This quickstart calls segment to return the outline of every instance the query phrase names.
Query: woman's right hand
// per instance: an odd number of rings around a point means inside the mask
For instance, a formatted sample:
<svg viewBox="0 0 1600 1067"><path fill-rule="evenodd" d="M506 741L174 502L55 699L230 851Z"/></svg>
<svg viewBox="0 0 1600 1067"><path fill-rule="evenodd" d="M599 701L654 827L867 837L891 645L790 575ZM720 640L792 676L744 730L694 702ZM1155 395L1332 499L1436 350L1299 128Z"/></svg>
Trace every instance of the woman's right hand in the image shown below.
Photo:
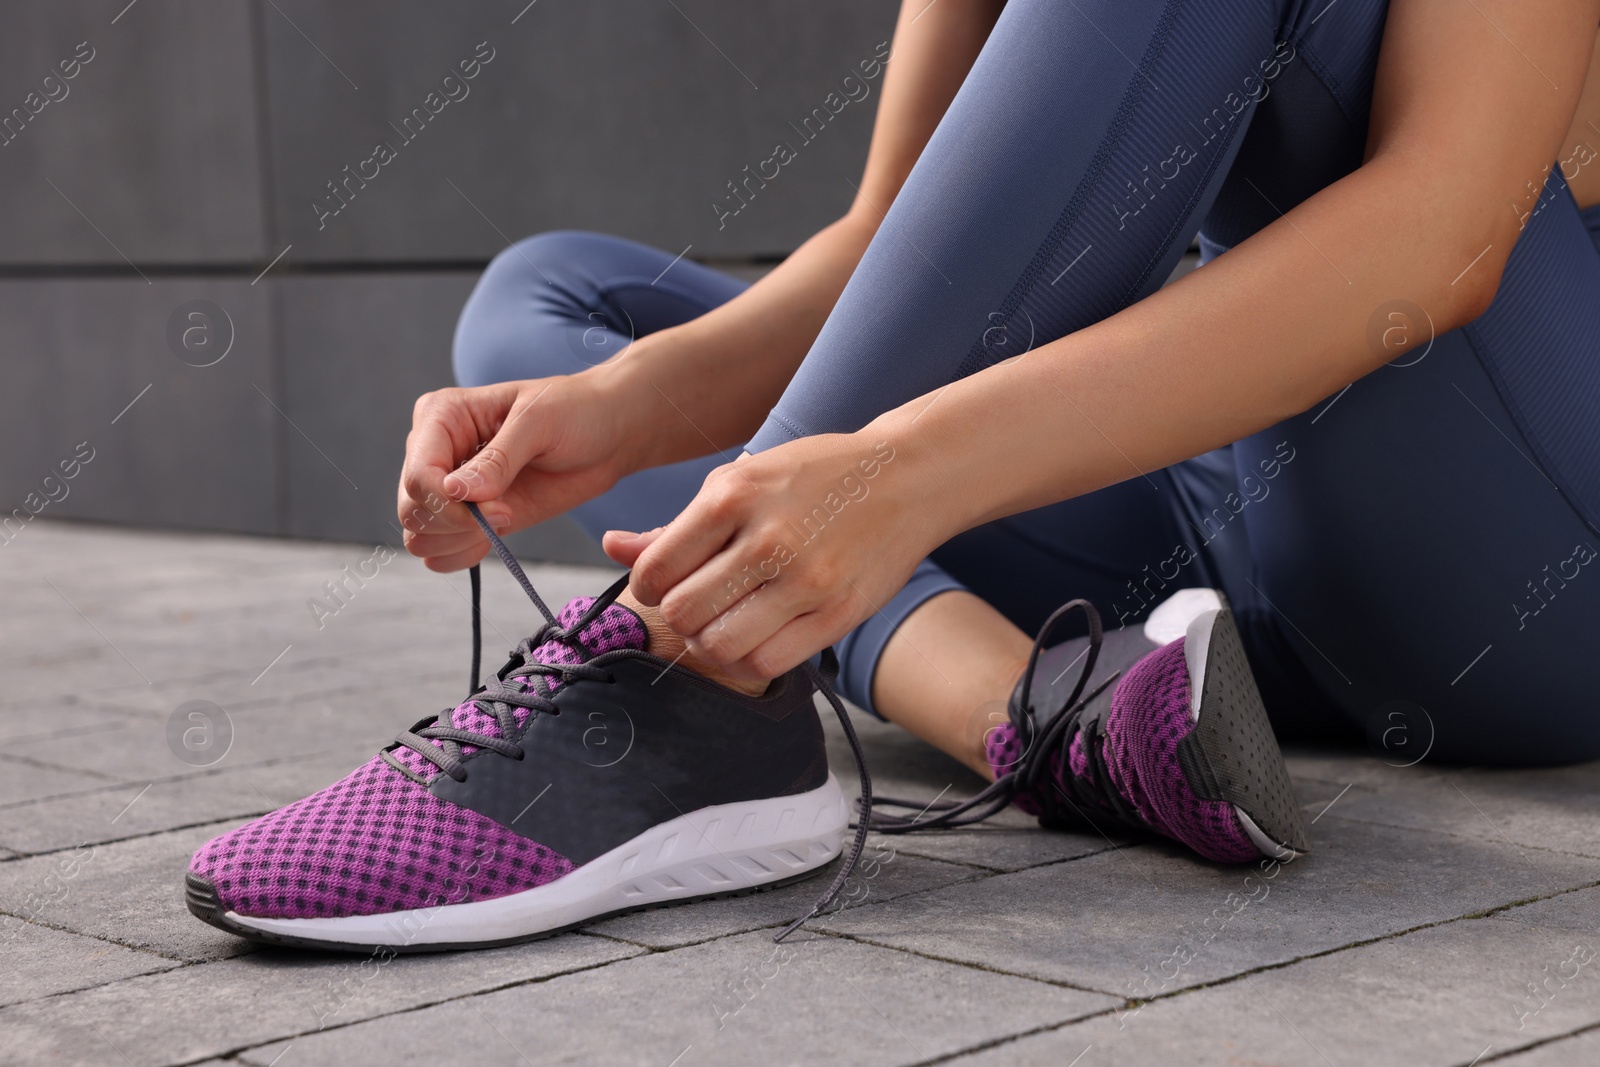
<svg viewBox="0 0 1600 1067"><path fill-rule="evenodd" d="M631 469L624 455L625 428L638 429L617 399L594 374L582 374L466 388L449 388L425 394L416 401L399 488L398 508L406 548L434 571L449 572L476 564L487 554L489 543L461 501L475 501L497 534L523 528L559 514L608 490Z"/></svg>

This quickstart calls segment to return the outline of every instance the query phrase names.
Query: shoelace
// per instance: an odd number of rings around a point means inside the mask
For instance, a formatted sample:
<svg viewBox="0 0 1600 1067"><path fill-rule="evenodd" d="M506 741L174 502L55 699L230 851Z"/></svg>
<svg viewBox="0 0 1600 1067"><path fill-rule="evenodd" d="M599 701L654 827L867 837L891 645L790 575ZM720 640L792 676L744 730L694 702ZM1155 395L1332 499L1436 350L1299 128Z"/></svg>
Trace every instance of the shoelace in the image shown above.
<svg viewBox="0 0 1600 1067"><path fill-rule="evenodd" d="M902 833L955 828L982 822L1004 809L1021 793L1034 798L1042 808L1041 820L1047 823L1067 821L1069 814L1084 819L1083 806L1106 811L1122 822L1137 826L1147 825L1139 814L1119 793L1112 782L1100 743L1087 743L1082 747L1089 764L1090 775L1065 774L1066 790L1055 778L1051 765L1069 766L1071 742L1083 731L1098 725L1087 720L1086 712L1093 700L1122 675L1116 671L1086 693L1085 687L1094 670L1103 640L1103 628L1098 612L1088 600L1076 599L1055 610L1037 634L1010 713L1024 749L1013 768L967 800L924 803L880 796L875 805L918 811L914 816L895 815L864 806L864 822L880 833ZM1075 610L1083 610L1089 624L1089 645L1085 664L1060 714L1041 727L1032 703L1032 683L1039 656L1060 620ZM1053 788L1039 789L1041 775Z"/></svg>
<svg viewBox="0 0 1600 1067"><path fill-rule="evenodd" d="M613 585L572 626L563 628L550 617L534 635L523 640L512 655L519 663L494 677L487 686L480 686L481 638L481 579L477 566L471 574L474 642L472 675L468 703L495 721L500 734L494 735L462 729L453 725L460 709L426 719L398 735L395 742L421 756L457 781L465 781L468 772L462 760L462 746L468 745L519 760L525 757L522 748L508 739L519 731L513 708L524 708L534 714L558 711L547 688L541 690L533 680L541 676L559 676L566 684L582 679L610 684L616 681L611 673L583 662L576 664L546 663L535 659L535 651L549 640L557 640L575 648L587 659L593 655L577 637L625 587L626 577ZM413 774L388 750L381 754L386 761L409 776ZM549 616L546 606L536 599L541 609Z"/></svg>
<svg viewBox="0 0 1600 1067"><path fill-rule="evenodd" d="M548 694L516 684L516 679L558 674L567 682L583 679L611 683L616 679L606 671L583 662L575 665L541 663L532 657L537 646L553 639L574 647L585 660L592 654L576 637L627 588L626 574L596 599L572 626L563 628L540 596L511 552L485 519L476 503L466 505L501 560L546 620L537 633L519 644L515 654L523 662L498 676L480 692L481 638L481 572L477 565L470 570L473 641L470 701L495 720L502 733L499 738L442 724L443 716L423 720L397 738L398 743L416 752L459 781L466 777L459 746L471 745L517 759L524 758L521 747L505 739L517 732L513 707L554 714L558 710ZM807 660L803 666L813 686L823 694L833 708L849 741L860 779L859 811L869 813L873 806L871 778L860 742L845 708L831 684L839 668L832 649L823 651L821 668ZM866 842L870 818L857 818L853 843L833 881L807 913L799 917L773 938L780 942L835 901L858 864ZM386 750L382 756L404 773L411 773ZM430 742L439 739L444 748Z"/></svg>

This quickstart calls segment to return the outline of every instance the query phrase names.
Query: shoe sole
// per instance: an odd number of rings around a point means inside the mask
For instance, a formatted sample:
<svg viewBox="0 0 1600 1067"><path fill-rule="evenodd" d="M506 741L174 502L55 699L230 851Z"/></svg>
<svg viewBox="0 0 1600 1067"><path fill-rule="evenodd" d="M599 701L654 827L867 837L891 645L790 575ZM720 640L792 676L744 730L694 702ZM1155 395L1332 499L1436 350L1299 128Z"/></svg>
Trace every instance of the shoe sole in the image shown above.
<svg viewBox="0 0 1600 1067"><path fill-rule="evenodd" d="M349 952L423 952L495 947L548 937L610 917L675 904L737 896L788 885L811 876L840 854L850 815L841 789L832 774L823 786L802 794L704 808L661 823L549 884L495 899L364 916L282 919L243 916L223 908L211 882L188 874L185 887L188 909L203 921L245 938L278 945Z"/></svg>
<svg viewBox="0 0 1600 1067"><path fill-rule="evenodd" d="M1309 834L1276 739L1248 663L1242 641L1230 611L1225 607L1199 616L1189 625L1185 645L1192 690L1199 695L1193 711L1197 725L1178 745L1178 760L1195 793L1204 798L1232 803L1249 838L1264 855L1284 861L1309 852Z"/></svg>

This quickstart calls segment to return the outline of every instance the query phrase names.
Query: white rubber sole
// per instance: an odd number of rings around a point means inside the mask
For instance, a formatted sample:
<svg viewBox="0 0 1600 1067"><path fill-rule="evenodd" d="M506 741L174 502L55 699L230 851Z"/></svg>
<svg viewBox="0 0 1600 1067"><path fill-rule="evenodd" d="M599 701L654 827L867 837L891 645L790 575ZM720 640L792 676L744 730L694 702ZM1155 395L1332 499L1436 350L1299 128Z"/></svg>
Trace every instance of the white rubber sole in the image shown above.
<svg viewBox="0 0 1600 1067"><path fill-rule="evenodd" d="M517 941L572 927L600 917L661 904L743 892L800 876L827 863L840 853L850 815L841 789L832 774L823 786L802 794L704 808L664 822L548 884L495 899L366 916L331 918L272 919L224 913L227 924L296 942L405 948L466 946Z"/></svg>

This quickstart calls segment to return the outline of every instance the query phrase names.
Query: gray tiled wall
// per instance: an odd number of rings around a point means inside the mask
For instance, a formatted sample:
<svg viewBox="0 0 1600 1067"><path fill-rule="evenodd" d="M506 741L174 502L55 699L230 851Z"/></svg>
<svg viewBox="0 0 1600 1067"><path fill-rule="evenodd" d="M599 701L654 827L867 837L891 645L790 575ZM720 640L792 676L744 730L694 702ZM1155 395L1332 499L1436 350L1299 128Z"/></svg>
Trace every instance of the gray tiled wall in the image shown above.
<svg viewBox="0 0 1600 1067"><path fill-rule="evenodd" d="M449 383L449 343L455 317L481 266L509 240L550 228L594 228L741 269L784 254L846 208L865 153L878 88L802 136L804 121L891 32L893 0L723 4L708 0L468 0L444 3L304 0L28 0L7 6L0 65L0 223L0 511L9 514L85 439L96 453L46 514L89 520L351 540L392 539L393 485L415 395ZM201 299L223 310L213 340L231 325L232 349L212 367L191 350L180 360L168 335L175 308ZM520 550L542 558L595 559L595 550L570 522L557 521L523 535ZM798 150L736 215L727 184L770 156L780 140ZM367 164L382 140L393 157Z"/></svg>

